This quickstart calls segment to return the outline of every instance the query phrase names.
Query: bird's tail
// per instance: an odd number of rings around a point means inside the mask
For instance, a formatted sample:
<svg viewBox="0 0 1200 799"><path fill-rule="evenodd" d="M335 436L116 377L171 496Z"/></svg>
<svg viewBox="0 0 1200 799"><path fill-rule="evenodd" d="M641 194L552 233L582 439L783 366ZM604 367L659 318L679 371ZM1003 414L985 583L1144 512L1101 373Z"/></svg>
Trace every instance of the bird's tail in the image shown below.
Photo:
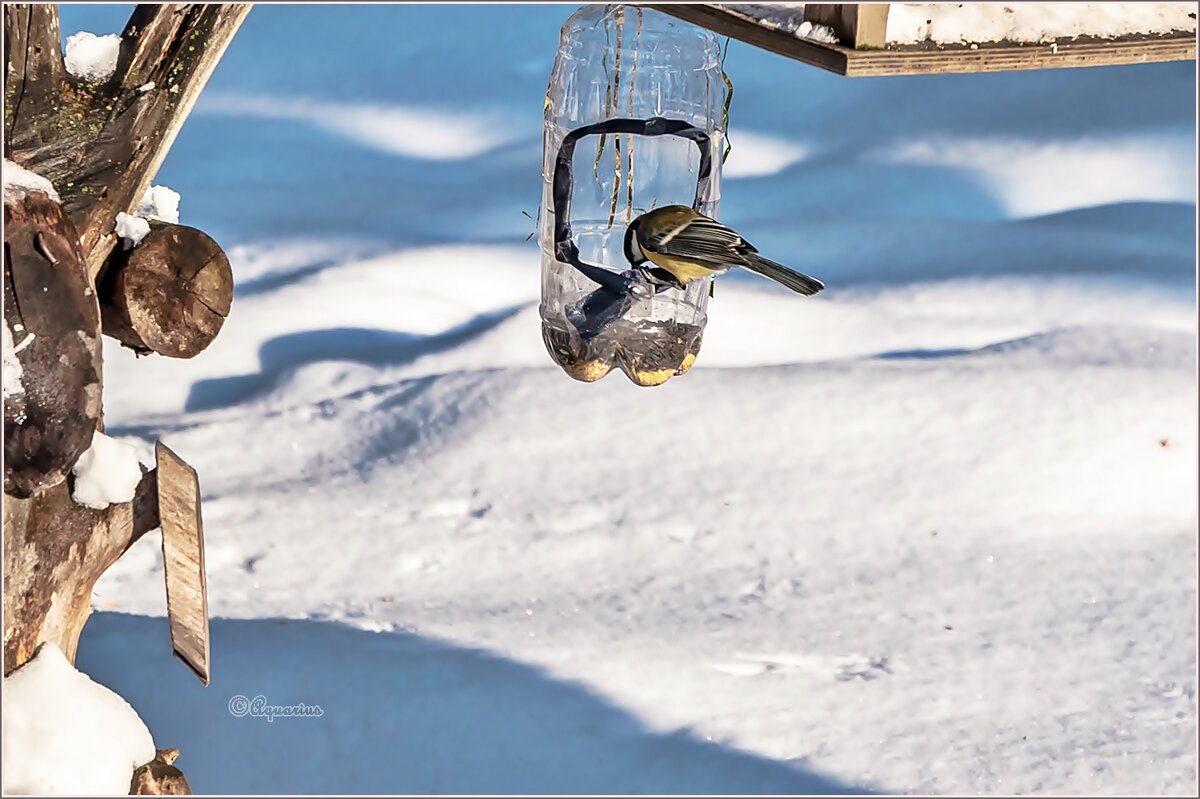
<svg viewBox="0 0 1200 799"><path fill-rule="evenodd" d="M747 268L784 286L798 293L805 295L812 295L824 289L824 284L819 280L752 253L747 255Z"/></svg>

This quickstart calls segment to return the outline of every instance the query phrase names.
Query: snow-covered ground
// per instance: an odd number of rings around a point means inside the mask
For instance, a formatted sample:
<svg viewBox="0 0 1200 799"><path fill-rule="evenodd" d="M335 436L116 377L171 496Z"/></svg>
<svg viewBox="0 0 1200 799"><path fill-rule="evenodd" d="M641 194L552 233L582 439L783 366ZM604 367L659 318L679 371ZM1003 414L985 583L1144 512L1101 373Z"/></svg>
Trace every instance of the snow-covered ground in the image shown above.
<svg viewBox="0 0 1200 799"><path fill-rule="evenodd" d="M736 87L722 214L768 254L824 279L828 291L804 300L746 276L720 282L698 366L659 389L636 389L617 373L592 386L571 381L545 355L537 322L537 250L528 235L540 185L540 113L557 30L570 7L256 7L155 181L181 192L181 222L210 231L229 251L238 285L232 313L215 344L191 362L135 357L106 340L107 432L148 452L160 437L202 476L214 675L207 689L170 656L158 538L148 535L100 583L77 665L128 699L199 792L794 792L861 791L1187 794L1196 788L1196 445L1194 64L848 81L732 43L727 65ZM63 6L63 32L119 30L123 10ZM319 705L322 714L273 718L242 710L257 697L270 706Z"/></svg>

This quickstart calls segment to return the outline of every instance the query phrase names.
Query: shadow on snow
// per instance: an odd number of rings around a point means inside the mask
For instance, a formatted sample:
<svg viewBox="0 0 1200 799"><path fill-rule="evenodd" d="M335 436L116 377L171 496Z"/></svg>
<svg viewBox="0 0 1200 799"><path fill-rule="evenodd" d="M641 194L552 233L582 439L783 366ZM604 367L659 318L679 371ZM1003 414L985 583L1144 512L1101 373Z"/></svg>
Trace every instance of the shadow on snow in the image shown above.
<svg viewBox="0 0 1200 799"><path fill-rule="evenodd" d="M301 331L282 335L264 342L259 349L260 369L258 373L199 380L192 385L185 404L185 411L201 411L227 407L247 401L268 391L286 374L302 366L323 361L347 361L378 367L406 365L425 355L452 349L493 329L520 311L524 306L518 306L478 315L465 323L441 334L431 336L367 328L341 328Z"/></svg>
<svg viewBox="0 0 1200 799"><path fill-rule="evenodd" d="M181 747L180 764L195 791L206 793L701 793L863 793L800 768L702 740L684 730L664 734L647 729L638 719L583 686L557 679L537 668L476 650L461 648L403 632L374 633L327 621L217 619L212 622L213 683L204 688L181 663L171 662L167 619L98 612L84 630L78 667L129 700L153 731L157 745ZM270 705L319 705L321 717L274 718L232 715L229 700L240 695L250 699L262 695Z"/></svg>

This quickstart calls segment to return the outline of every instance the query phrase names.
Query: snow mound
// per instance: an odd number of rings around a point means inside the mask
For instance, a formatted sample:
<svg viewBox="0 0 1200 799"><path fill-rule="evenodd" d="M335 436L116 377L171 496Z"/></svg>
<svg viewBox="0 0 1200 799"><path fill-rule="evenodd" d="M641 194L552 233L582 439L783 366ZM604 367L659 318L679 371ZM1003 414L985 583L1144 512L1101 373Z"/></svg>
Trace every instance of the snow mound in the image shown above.
<svg viewBox="0 0 1200 799"><path fill-rule="evenodd" d="M180 194L165 186L155 185L147 189L136 210L136 216L146 219L154 219L173 224L179 224Z"/></svg>
<svg viewBox="0 0 1200 799"><path fill-rule="evenodd" d="M56 645L44 643L32 659L3 680L3 794L48 795L127 795L134 769L154 759L155 749L151 734L134 709L123 698L75 669Z"/></svg>
<svg viewBox="0 0 1200 799"><path fill-rule="evenodd" d="M932 138L895 145L880 157L886 163L952 167L976 173L992 190L1010 214L1019 217L1057 212L1081 207L1132 201L1195 202L1194 136L1165 134L1036 142L987 138L960 139Z"/></svg>
<svg viewBox="0 0 1200 799"><path fill-rule="evenodd" d="M959 363L992 368L1053 368L1110 367L1185 372L1192 369L1196 359L1195 337L1182 331L1113 325L1080 325L1021 337L976 348L949 348L894 350L878 353L874 359L903 361L951 358Z"/></svg>
<svg viewBox="0 0 1200 799"><path fill-rule="evenodd" d="M1034 335L987 346L973 353L978 356L1004 356L1010 364L1070 367L1101 367L1116 366L1142 369L1191 370L1196 360L1195 336L1183 332L1131 327L1095 326L1079 326Z"/></svg>
<svg viewBox="0 0 1200 799"><path fill-rule="evenodd" d="M1042 701L1001 702L1035 687L1064 709L1122 702L1144 723L1124 773L1083 780L1087 788L1179 787L1191 760L1178 729L1193 722L1194 604L1195 432L1193 373L1173 354L1162 368L1147 366L1139 350L1147 342L1178 354L1189 333L1124 327L1046 332L981 353L923 352L902 362L867 357L749 368L700 368L651 392L617 379L579 385L552 368L492 368L399 378L405 366L359 365L351 380L333 361L280 384L269 402L246 402L142 425L138 434L194 455L205 480L206 544L213 615L258 617L220 649L247 676L233 692L264 692L270 701L339 707L344 695L323 674L264 688L249 675L275 672L263 658L291 658L251 639L272 633L305 638L312 618L449 640L569 678L634 714L654 733L685 729L758 755L811 767L851 785L934 794L947 779L981 790L1024 792L1064 781L1061 762L1039 753L1083 747L1098 764L1126 739L1113 737L1109 714L1078 713L1067 730L1047 719ZM531 784L507 768L523 754L488 736L472 752L496 765L489 784L431 783L420 743L395 745L395 755L421 764L408 771L344 770L345 763L374 762L366 753L286 774L286 790L476 788L558 787L562 772L542 772ZM155 730L190 752L230 746L230 737L277 740L234 723L219 702L196 695L197 714L182 721L172 693L148 682L137 699L162 691ZM443 710L421 727L426 736L490 726L491 711L473 695L511 696L499 674L482 668L425 694ZM138 613L163 614L153 546L118 564L97 588L98 600ZM215 755L187 772L195 785L283 787L261 775L230 776ZM355 644L356 686L395 677L411 663L365 661L369 644L391 645L387 635ZM610 752L607 726L591 725L531 738ZM645 770L620 766L594 774L598 793L636 787ZM884 763L862 749L863 728L897 747ZM333 712L319 725L288 727L321 752ZM970 707L972 722L945 726L929 707ZM675 786L690 784L690 757L662 763ZM555 699L534 690L520 705L539 720ZM294 650L324 664L321 652L350 651L299 640ZM941 294L963 327L979 310ZM995 778L972 771L982 746L997 765ZM645 755L661 740L633 733L621 739ZM1128 358L1107 358L1114 341L1132 342ZM408 691L388 698L404 720ZM130 640L118 631L109 635L110 654ZM921 766L937 756L947 765L935 773ZM1004 304L985 288L976 301Z"/></svg>
<svg viewBox="0 0 1200 799"><path fill-rule="evenodd" d="M60 196L49 180L25 168L6 158L3 167L4 189L4 198L6 202L12 201L31 191L38 191L45 192L54 202L61 202Z"/></svg>
<svg viewBox="0 0 1200 799"><path fill-rule="evenodd" d="M75 478L72 499L78 504L95 509L103 509L112 504L130 502L133 498L142 473L136 447L114 439L96 430L89 449L80 456L72 470Z"/></svg>
<svg viewBox="0 0 1200 799"><path fill-rule="evenodd" d="M129 250L139 245L150 232L149 223L143 218L122 212L116 215L115 226L115 233L122 239L124 249Z"/></svg>
<svg viewBox="0 0 1200 799"><path fill-rule="evenodd" d="M379 245L353 238L310 238L296 237L282 240L253 242L234 245L228 249L227 254L232 265L238 291L256 290L259 286L278 285L292 278L302 277L332 266L345 263L373 254Z"/></svg>
<svg viewBox="0 0 1200 799"><path fill-rule="evenodd" d="M114 34L99 36L86 31L71 35L66 41L65 64L67 71L74 76L95 82L107 80L115 70L120 50L121 36Z"/></svg>

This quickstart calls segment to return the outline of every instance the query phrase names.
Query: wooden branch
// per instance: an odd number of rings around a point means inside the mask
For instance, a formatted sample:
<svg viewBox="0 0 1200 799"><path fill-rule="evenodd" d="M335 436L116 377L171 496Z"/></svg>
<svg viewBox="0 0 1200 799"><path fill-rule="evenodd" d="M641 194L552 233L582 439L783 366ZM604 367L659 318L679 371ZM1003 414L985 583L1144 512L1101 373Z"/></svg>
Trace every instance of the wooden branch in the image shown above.
<svg viewBox="0 0 1200 799"><path fill-rule="evenodd" d="M97 510L80 506L71 498L70 482L63 482L26 500L6 495L4 502L4 566L5 572L4 632L4 675L23 665L42 642L53 641L73 663L79 635L91 611L92 591L101 574L146 533L159 526L156 469L143 475L132 502Z"/></svg>
<svg viewBox="0 0 1200 799"><path fill-rule="evenodd" d="M186 29L187 4L168 4L160 6L147 3L136 6L121 35L121 45L116 68L111 80L115 86L141 86L153 79L152 75L162 60L162 55L171 49L171 44Z"/></svg>
<svg viewBox="0 0 1200 799"><path fill-rule="evenodd" d="M218 334L230 309L233 293L233 276L227 257L215 241L202 232L191 227L155 222L151 231L136 248L115 251L103 274L99 288L103 332L140 353L155 352L169 357L190 358L202 351Z"/></svg>
<svg viewBox="0 0 1200 799"><path fill-rule="evenodd" d="M886 27L889 4L847 4L804 4L804 20L830 27L838 37L840 45L854 49L883 48L886 44Z"/></svg>
<svg viewBox="0 0 1200 799"><path fill-rule="evenodd" d="M5 137L11 140L17 120L22 118L22 106L28 101L28 107L42 107L57 89L65 72L60 45L59 16L57 6L52 4L14 5L4 7L5 46L8 57L4 78L5 94Z"/></svg>
<svg viewBox="0 0 1200 799"><path fill-rule="evenodd" d="M127 141L134 146L129 158L116 160L125 166L124 174L111 176L105 183L106 194L89 210L83 243L91 273L96 275L117 242L110 228L118 211L131 212L148 188L217 63L251 8L251 4L138 5L124 32L134 43L129 49L123 45L123 57L128 50L128 62L123 71L119 60L114 79L121 79L121 94L135 106L146 103L128 123ZM153 81L156 89L144 92L137 89Z"/></svg>
<svg viewBox="0 0 1200 799"><path fill-rule="evenodd" d="M683 4L649 3L650 7L721 34L781 55L849 77L888 76L945 73L968 73L1145 63L1196 59L1196 41L1195 33L1175 33L1167 35L1131 35L1115 40L1083 37L1059 39L1045 44L981 43L974 49L969 45L891 45L881 49L856 49L799 38L787 31L773 27L737 6L710 4Z"/></svg>
<svg viewBox="0 0 1200 799"><path fill-rule="evenodd" d="M21 499L60 483L82 453L88 448L101 415L101 350L99 338L99 308L85 269L77 232L60 207L43 192L31 192L4 202L4 318L18 351L17 357L21 367L21 392L4 398L5 418L4 492Z"/></svg>
<svg viewBox="0 0 1200 799"><path fill-rule="evenodd" d="M10 126L9 157L50 180L60 191L65 209L76 225L91 276L95 277L118 241L113 231L117 213L132 211L150 184L200 92L250 8L250 4L177 4L158 6L138 6L125 30L116 72L104 84L92 84L66 75L36 95L45 99L33 104L28 89Z"/></svg>
<svg viewBox="0 0 1200 799"><path fill-rule="evenodd" d="M6 600L4 604L4 669L5 675L24 664L42 642L51 641L58 645L73 663L79 635L91 611L91 596L97 578L132 544L130 505L116 505L102 511L80 507L71 499L69 485L63 482L29 499L6 498L4 509ZM20 597L23 601L10 601L8 597Z"/></svg>

